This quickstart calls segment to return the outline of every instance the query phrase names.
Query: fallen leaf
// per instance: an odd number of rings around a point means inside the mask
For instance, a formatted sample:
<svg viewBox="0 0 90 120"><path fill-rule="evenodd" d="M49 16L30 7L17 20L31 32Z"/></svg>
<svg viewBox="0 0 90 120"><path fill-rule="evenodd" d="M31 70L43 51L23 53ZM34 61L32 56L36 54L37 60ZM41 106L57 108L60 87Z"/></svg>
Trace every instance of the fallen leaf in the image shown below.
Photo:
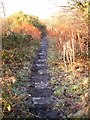
<svg viewBox="0 0 90 120"><path fill-rule="evenodd" d="M11 107L9 103L7 107L8 111L11 111Z"/></svg>

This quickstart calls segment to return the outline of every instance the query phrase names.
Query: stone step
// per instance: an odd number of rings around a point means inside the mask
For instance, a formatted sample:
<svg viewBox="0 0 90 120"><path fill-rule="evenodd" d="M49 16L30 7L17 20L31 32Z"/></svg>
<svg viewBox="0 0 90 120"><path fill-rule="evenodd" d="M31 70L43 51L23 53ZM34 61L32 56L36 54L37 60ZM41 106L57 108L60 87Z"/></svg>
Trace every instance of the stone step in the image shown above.
<svg viewBox="0 0 90 120"><path fill-rule="evenodd" d="M44 89L48 87L49 85L48 81L47 83L45 83L42 81L40 82L35 82L35 88Z"/></svg>
<svg viewBox="0 0 90 120"><path fill-rule="evenodd" d="M40 55L39 53L37 57L47 57L47 54L45 53L40 53Z"/></svg>
<svg viewBox="0 0 90 120"><path fill-rule="evenodd" d="M29 90L32 97L32 103L29 109L31 113L33 113L35 115L40 117L41 118L46 118L48 120L50 118L52 119L53 118L57 119L58 118L58 114L57 112L53 110L53 107L55 103L55 96L54 98L52 88L49 83L50 78L51 78L47 69L48 67L46 62L47 54L47 38L43 38L41 43L41 47L38 54L37 55L32 67L31 75L30 79L33 83L33 87L29 87Z"/></svg>
<svg viewBox="0 0 90 120"><path fill-rule="evenodd" d="M47 67L48 66L39 66L39 64L37 68L37 65L33 65L31 69L31 71L36 72L38 72L40 74L41 71L41 75L43 73L46 73Z"/></svg>
<svg viewBox="0 0 90 120"><path fill-rule="evenodd" d="M51 97L49 96L53 95L53 93L50 88L43 88L45 89L37 88L31 88L33 89L29 91L31 91L31 96L34 97Z"/></svg>
<svg viewBox="0 0 90 120"><path fill-rule="evenodd" d="M37 54L39 55L46 56L47 55L47 51L41 51Z"/></svg>
<svg viewBox="0 0 90 120"><path fill-rule="evenodd" d="M47 50L46 49L42 49L38 52L41 53L47 53Z"/></svg>
<svg viewBox="0 0 90 120"><path fill-rule="evenodd" d="M42 53L38 54L37 58L38 57L47 57L47 53Z"/></svg>
<svg viewBox="0 0 90 120"><path fill-rule="evenodd" d="M47 50L46 46L45 48L41 48L39 52L46 52Z"/></svg>
<svg viewBox="0 0 90 120"><path fill-rule="evenodd" d="M46 61L37 61L39 60L35 61L35 64L46 64Z"/></svg>
<svg viewBox="0 0 90 120"><path fill-rule="evenodd" d="M46 54L45 50L44 52L39 52L39 55L46 55Z"/></svg>
<svg viewBox="0 0 90 120"><path fill-rule="evenodd" d="M53 103L53 98L51 97L33 97L32 100L35 106L36 104L40 105L49 105Z"/></svg>
<svg viewBox="0 0 90 120"><path fill-rule="evenodd" d="M41 67L46 67L48 65L42 64L37 64L34 66Z"/></svg>
<svg viewBox="0 0 90 120"><path fill-rule="evenodd" d="M45 59L38 59L39 62L45 62L47 60Z"/></svg>
<svg viewBox="0 0 90 120"><path fill-rule="evenodd" d="M49 75L45 74L43 74L43 76L39 74L36 74L36 76L32 76L30 77L32 81L33 81L37 82L35 81L39 82L44 81L44 82L48 82L49 81L51 77Z"/></svg>
<svg viewBox="0 0 90 120"><path fill-rule="evenodd" d="M47 50L47 48L41 48L41 52L46 52Z"/></svg>
<svg viewBox="0 0 90 120"><path fill-rule="evenodd" d="M45 47L41 47L40 51L41 50L43 50L47 51L47 46Z"/></svg>
<svg viewBox="0 0 90 120"><path fill-rule="evenodd" d="M59 112L55 111L51 109L53 107L49 107L45 105L37 105L39 104L32 106L29 107L29 111L34 114L38 115L40 117L36 120L51 120L53 119L60 120L59 116ZM44 118L45 119L43 119L43 118Z"/></svg>
<svg viewBox="0 0 90 120"><path fill-rule="evenodd" d="M46 59L47 57L47 55L38 55L38 57L37 55L38 59Z"/></svg>
<svg viewBox="0 0 90 120"><path fill-rule="evenodd" d="M38 72L41 76L42 75L48 72L47 71L46 69L39 69Z"/></svg>
<svg viewBox="0 0 90 120"><path fill-rule="evenodd" d="M47 67L46 66L44 67L40 66L42 67L33 66L31 70L33 72L34 72L35 75L36 73L35 77L36 75L40 77L42 75L47 75ZM32 74L33 76L33 73Z"/></svg>
<svg viewBox="0 0 90 120"><path fill-rule="evenodd" d="M41 49L46 49L47 47L47 45L41 45Z"/></svg>

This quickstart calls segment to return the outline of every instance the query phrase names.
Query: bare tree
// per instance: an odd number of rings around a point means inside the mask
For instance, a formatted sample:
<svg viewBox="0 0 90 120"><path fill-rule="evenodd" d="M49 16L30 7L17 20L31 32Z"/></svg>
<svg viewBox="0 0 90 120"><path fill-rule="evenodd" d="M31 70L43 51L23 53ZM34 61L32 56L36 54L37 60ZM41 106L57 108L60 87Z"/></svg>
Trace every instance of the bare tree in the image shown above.
<svg viewBox="0 0 90 120"><path fill-rule="evenodd" d="M4 18L6 17L5 8L4 2L0 2L0 11L1 9L0 14L2 14Z"/></svg>

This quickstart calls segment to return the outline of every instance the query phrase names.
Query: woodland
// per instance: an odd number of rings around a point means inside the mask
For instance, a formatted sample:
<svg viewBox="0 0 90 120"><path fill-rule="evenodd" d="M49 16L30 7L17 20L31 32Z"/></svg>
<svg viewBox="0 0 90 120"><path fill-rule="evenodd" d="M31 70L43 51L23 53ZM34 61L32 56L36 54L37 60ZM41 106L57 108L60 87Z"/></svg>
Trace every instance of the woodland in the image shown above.
<svg viewBox="0 0 90 120"><path fill-rule="evenodd" d="M89 53L90 39L90 34L89 30L90 24L90 2L86 0L80 2L77 0L71 0L68 7L65 7L63 11L56 14L52 17L47 20L48 21L39 20L39 18L35 16L27 14L21 11L15 13L8 17L0 18L0 46L0 89L1 93L0 98L0 106L1 104L0 113L0 118L28 118L32 115L27 108L28 104L28 98L30 102L32 96L27 93L27 88L33 84L28 81L31 73L31 67L36 54L40 47L41 41L43 37L47 36L48 40L47 60L48 66L48 70L51 77L50 84L52 88L54 96L58 98L58 103L54 106L57 111L62 110L65 114L62 118L74 118L85 119L90 117L90 96L89 79L90 63L89 61L90 57ZM2 11L5 17L4 5L2 6Z"/></svg>

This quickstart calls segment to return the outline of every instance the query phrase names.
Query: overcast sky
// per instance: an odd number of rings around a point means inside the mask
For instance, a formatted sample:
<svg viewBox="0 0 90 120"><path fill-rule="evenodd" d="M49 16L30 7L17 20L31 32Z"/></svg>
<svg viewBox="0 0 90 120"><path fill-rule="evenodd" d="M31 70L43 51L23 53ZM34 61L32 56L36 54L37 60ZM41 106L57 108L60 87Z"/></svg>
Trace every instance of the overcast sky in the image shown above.
<svg viewBox="0 0 90 120"><path fill-rule="evenodd" d="M67 0L3 0L5 4L6 11L6 15L8 16L17 11L21 11L20 10L26 13L29 13L36 16L41 17L39 18L44 19L50 16L54 13L58 11L59 9L60 8L55 6L60 5L62 5L60 6L66 5Z"/></svg>

